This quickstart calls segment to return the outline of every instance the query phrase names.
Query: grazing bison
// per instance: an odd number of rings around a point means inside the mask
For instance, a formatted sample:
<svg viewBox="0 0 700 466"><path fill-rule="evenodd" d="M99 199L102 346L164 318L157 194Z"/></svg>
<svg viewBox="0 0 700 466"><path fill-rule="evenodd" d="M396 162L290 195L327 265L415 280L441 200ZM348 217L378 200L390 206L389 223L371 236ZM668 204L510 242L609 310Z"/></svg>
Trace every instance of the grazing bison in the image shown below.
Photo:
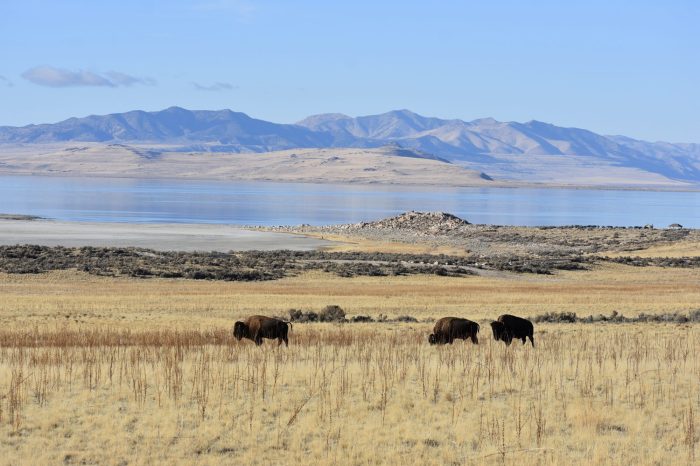
<svg viewBox="0 0 700 466"><path fill-rule="evenodd" d="M452 344L455 339L470 339L474 344L478 344L478 340L477 335L479 331L480 327L478 323L462 318L454 317L445 317L438 320L434 326L433 333L429 335L428 340L431 345L438 344Z"/></svg>
<svg viewBox="0 0 700 466"><path fill-rule="evenodd" d="M244 322L237 321L233 328L233 334L236 339L240 341L243 337L254 341L256 345L262 345L262 338L273 339L278 339L278 346L284 342L288 347L288 326L292 327L292 323L273 318L257 315L248 317Z"/></svg>
<svg viewBox="0 0 700 466"><path fill-rule="evenodd" d="M519 317L507 314L505 314L498 317L499 320L491 322L494 339L497 341L501 340L505 342L508 347L513 339L521 339L524 345L528 337L533 347L534 347L533 335L534 331L533 325L529 320Z"/></svg>

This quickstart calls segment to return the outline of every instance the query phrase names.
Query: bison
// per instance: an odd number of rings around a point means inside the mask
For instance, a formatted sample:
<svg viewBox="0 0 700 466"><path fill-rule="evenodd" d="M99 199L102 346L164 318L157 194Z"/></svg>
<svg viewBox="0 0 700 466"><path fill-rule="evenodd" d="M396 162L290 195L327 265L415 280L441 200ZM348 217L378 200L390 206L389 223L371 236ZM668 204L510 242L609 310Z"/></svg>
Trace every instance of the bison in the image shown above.
<svg viewBox="0 0 700 466"><path fill-rule="evenodd" d="M462 339L464 340L471 339L472 343L478 344L478 340L477 335L479 331L480 327L478 323L463 318L453 317L445 317L438 320L435 324L432 334L429 335L428 340L431 345L438 344L452 344L455 339Z"/></svg>
<svg viewBox="0 0 700 466"><path fill-rule="evenodd" d="M273 339L278 339L278 346L284 342L288 347L288 325L291 329L292 323L281 320L264 316L255 315L249 317L244 321L236 321L233 328L233 336L240 341L243 337L254 341L257 346L262 345L262 338Z"/></svg>
<svg viewBox="0 0 700 466"><path fill-rule="evenodd" d="M513 339L521 339L524 345L528 337L534 348L534 338L533 340L534 329L533 325L529 320L508 314L505 314L498 317L498 320L491 323L494 339L504 341L507 346L511 343Z"/></svg>

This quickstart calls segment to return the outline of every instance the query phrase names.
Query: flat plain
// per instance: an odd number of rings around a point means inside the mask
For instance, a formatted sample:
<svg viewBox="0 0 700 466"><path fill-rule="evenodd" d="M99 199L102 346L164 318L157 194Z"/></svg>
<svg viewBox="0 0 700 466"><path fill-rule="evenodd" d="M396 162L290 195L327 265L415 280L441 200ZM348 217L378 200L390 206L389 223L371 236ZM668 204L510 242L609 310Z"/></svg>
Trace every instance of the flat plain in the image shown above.
<svg viewBox="0 0 700 466"><path fill-rule="evenodd" d="M163 251L176 249L190 251L271 250L275 249L310 250L329 245L327 241L296 235L288 235L271 232L252 231L228 225L207 225L163 223L159 224L142 224L91 222L74 222L35 219L25 220L0 221L0 245L26 244L52 246L85 246L140 247Z"/></svg>
<svg viewBox="0 0 700 466"><path fill-rule="evenodd" d="M269 281L227 281L100 276L72 269L33 274L0 273L0 462L11 464L63 463L68 464L294 464L692 464L698 460L698 411L700 407L700 329L697 322L635 323L536 323L535 348L515 342L510 348L492 338L488 322L504 312L533 317L549 312L585 315L691 315L700 308L700 270L696 267L635 266L603 261L582 270L557 270L548 275L479 269L479 274L455 277L426 274L345 277L316 269ZM260 349L251 342L231 338L232 322L249 314L285 315L289 308L317 311L330 304L340 305L349 317L366 314L383 323L294 323L288 349L268 340ZM426 341L434 319L447 315L463 316L480 322L479 346L463 341L437 348ZM421 237L411 244L392 243L395 251L440 246ZM356 236L355 248L381 249L385 243ZM676 249L672 241L647 246L685 252L692 247L686 238ZM414 316L414 322L396 322L399 316Z"/></svg>

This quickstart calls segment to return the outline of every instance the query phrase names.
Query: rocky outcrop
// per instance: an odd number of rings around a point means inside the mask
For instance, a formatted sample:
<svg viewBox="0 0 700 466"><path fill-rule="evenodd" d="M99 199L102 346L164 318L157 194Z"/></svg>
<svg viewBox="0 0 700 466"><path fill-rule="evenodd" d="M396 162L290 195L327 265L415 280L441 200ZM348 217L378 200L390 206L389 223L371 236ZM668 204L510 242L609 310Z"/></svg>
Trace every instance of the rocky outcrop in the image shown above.
<svg viewBox="0 0 700 466"><path fill-rule="evenodd" d="M356 229L366 229L407 230L414 232L429 234L447 234L457 230L462 227L470 224L469 222L449 213L441 212L420 212L410 211L399 215L374 222L363 222L352 225Z"/></svg>
<svg viewBox="0 0 700 466"><path fill-rule="evenodd" d="M667 245L681 241L689 243L700 241L700 229L661 229L657 228L580 225L530 227L473 224L452 214L441 212L419 212L411 211L392 217L376 221L340 225L284 227L271 228L275 231L332 235L348 238L359 238L374 241L428 245L435 248L446 247L473 255L493 258L514 257L532 257L536 258L573 257L586 254L614 251L634 252L655 245Z"/></svg>

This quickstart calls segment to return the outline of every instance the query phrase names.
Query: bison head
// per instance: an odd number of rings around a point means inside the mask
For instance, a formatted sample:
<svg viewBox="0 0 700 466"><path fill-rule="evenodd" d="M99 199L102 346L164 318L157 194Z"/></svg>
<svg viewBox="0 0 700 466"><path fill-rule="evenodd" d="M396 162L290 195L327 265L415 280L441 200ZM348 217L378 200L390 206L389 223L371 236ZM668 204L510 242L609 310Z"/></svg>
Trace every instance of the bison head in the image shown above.
<svg viewBox="0 0 700 466"><path fill-rule="evenodd" d="M498 321L494 321L489 325L491 325L494 338L497 342L503 338L505 331L504 325L502 322Z"/></svg>
<svg viewBox="0 0 700 466"><path fill-rule="evenodd" d="M508 345L512 342L512 335L505 326L503 322L498 321L494 321L490 323L492 328L494 338L497 342L498 340L504 341Z"/></svg>
<svg viewBox="0 0 700 466"><path fill-rule="evenodd" d="M241 340L242 338L246 338L248 335L248 329L245 323L240 321L236 321L234 325L233 330L233 335L237 340Z"/></svg>
<svg viewBox="0 0 700 466"><path fill-rule="evenodd" d="M435 334L430 334L428 338L428 341L430 345L435 345L437 342L437 338Z"/></svg>

